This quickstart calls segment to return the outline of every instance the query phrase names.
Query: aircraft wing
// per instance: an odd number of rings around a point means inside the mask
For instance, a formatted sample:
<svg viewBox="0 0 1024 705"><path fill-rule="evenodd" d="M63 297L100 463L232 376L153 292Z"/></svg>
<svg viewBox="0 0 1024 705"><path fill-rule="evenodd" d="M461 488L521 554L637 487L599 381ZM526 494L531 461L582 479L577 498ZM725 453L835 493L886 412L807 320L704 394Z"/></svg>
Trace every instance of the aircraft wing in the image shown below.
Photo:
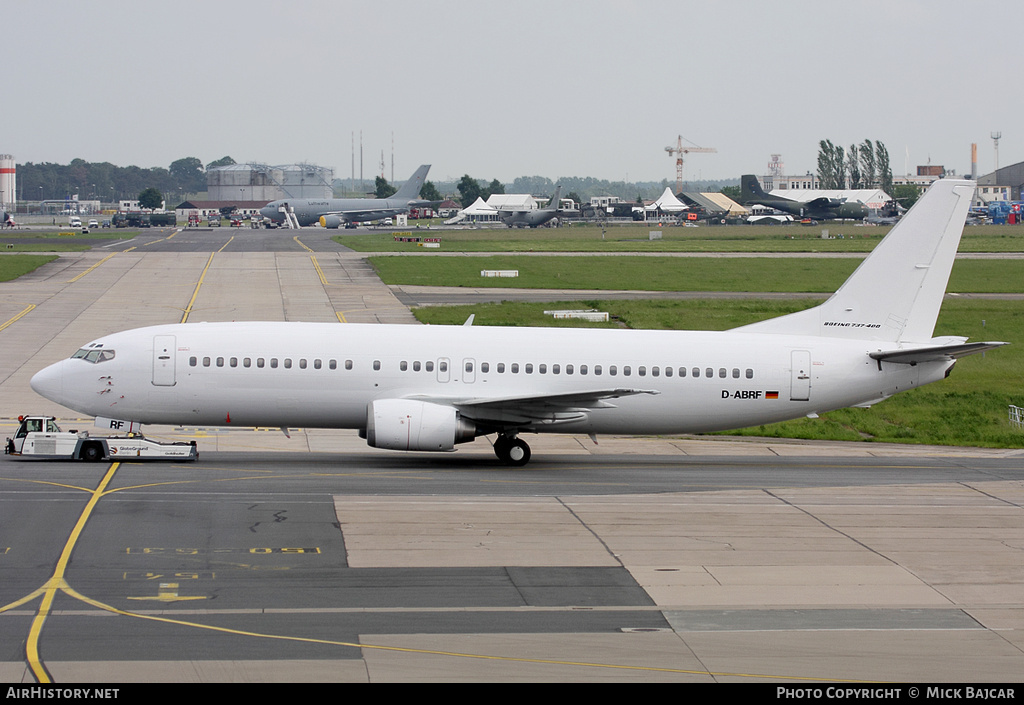
<svg viewBox="0 0 1024 705"><path fill-rule="evenodd" d="M870 357L879 361L907 364L916 364L921 362L946 361L981 352L1008 344L1004 342L977 342L899 350L869 352Z"/></svg>
<svg viewBox="0 0 1024 705"><path fill-rule="evenodd" d="M346 220L374 220L393 216L408 210L404 208L391 208L389 209L368 209L364 210L360 209L344 210L324 212L317 215L324 216L334 215Z"/></svg>
<svg viewBox="0 0 1024 705"><path fill-rule="evenodd" d="M459 410L463 416L478 422L520 426L551 425L580 420L593 410L616 407L607 400L621 397L644 394L656 395L661 392L650 390L619 388L557 394L533 395L491 398L479 398L443 399L429 396L417 397L425 401L450 404Z"/></svg>
<svg viewBox="0 0 1024 705"><path fill-rule="evenodd" d="M838 207L844 203L846 199L835 199L824 197L820 197L804 203L804 207L811 209L825 209Z"/></svg>

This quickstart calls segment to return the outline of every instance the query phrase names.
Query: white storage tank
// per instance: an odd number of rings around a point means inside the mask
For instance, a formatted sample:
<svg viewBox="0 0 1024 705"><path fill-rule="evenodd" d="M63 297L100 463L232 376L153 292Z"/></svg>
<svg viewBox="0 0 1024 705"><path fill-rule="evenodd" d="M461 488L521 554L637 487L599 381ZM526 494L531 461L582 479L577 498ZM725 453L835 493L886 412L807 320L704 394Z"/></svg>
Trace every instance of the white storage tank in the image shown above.
<svg viewBox="0 0 1024 705"><path fill-rule="evenodd" d="M16 172L14 159L12 155L8 154L0 154L0 205L6 211L8 205L11 204L10 210L13 210L13 205L16 201Z"/></svg>

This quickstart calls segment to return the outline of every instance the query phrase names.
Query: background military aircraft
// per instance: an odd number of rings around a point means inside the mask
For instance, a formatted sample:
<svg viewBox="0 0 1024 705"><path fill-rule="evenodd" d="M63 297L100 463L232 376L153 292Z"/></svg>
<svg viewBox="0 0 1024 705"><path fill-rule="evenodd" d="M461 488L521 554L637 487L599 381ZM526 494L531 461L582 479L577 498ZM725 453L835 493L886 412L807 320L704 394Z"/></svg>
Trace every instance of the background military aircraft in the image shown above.
<svg viewBox="0 0 1024 705"><path fill-rule="evenodd" d="M543 209L506 211L499 211L499 217L509 227L529 227L534 228L544 224L555 218L560 212L560 204L561 186L557 185L554 194L547 207Z"/></svg>
<svg viewBox="0 0 1024 705"><path fill-rule="evenodd" d="M410 208L420 206L429 206L432 202L418 200L418 196L431 165L422 165L413 175L395 194L387 198L339 199L281 199L270 202L260 210L261 216L282 225L286 217L280 209L285 206L292 208L300 226L312 225L318 222L325 228L338 228L348 223L367 222L408 212Z"/></svg>
<svg viewBox="0 0 1024 705"><path fill-rule="evenodd" d="M855 202L851 203L843 199L836 199L823 197L804 202L771 195L764 193L755 175L742 175L741 180L740 204L746 206L758 204L805 218L820 220L843 219L864 219L868 214L868 209L862 204Z"/></svg>

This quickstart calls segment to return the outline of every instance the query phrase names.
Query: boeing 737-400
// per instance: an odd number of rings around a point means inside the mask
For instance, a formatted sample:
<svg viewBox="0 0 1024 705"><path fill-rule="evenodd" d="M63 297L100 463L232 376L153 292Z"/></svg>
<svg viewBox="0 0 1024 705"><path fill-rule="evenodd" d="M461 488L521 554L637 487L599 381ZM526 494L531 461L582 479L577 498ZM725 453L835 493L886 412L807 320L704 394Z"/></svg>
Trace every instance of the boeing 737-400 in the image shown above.
<svg viewBox="0 0 1024 705"><path fill-rule="evenodd" d="M933 338L933 331L973 192L973 182L939 179L831 298L814 308L723 332L257 322L171 324L105 335L33 376L30 386L42 396L82 413L143 423L201 426L294 426L358 429L372 447L413 451L447 451L478 436L495 434L494 451L506 463L523 465L531 456L522 434L548 432L595 434L668 434L716 431L774 422L850 406L864 406L947 376L958 358L1004 344L997 342L968 343L961 337Z"/></svg>

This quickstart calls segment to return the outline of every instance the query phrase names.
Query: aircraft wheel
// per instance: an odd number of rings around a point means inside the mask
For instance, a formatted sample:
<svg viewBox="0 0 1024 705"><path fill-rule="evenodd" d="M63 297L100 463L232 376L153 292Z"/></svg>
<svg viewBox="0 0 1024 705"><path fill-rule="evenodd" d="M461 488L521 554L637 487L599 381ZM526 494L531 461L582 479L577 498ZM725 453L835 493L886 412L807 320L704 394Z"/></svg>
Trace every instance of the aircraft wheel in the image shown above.
<svg viewBox="0 0 1024 705"><path fill-rule="evenodd" d="M88 462L96 462L102 460L103 454L101 446L95 443L88 443L81 448L81 458Z"/></svg>
<svg viewBox="0 0 1024 705"><path fill-rule="evenodd" d="M505 462L508 462L508 453L512 439L504 435L499 435L496 439L493 445L494 452L499 459Z"/></svg>
<svg viewBox="0 0 1024 705"><path fill-rule="evenodd" d="M526 465L529 461L531 456L531 451L529 445L521 439L516 438L510 440L510 444L504 458L506 463L518 467Z"/></svg>

